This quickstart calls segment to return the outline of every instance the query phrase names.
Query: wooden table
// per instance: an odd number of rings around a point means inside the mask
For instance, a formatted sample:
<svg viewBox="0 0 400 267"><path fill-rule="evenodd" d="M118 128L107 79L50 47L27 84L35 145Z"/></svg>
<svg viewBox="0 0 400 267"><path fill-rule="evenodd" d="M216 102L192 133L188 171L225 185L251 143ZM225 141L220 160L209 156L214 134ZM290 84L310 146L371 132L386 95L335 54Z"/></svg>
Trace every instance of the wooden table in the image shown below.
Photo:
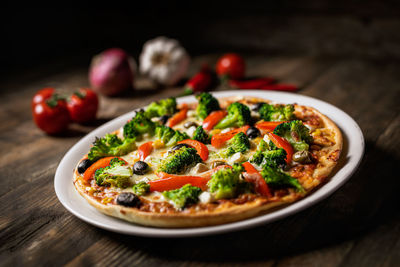
<svg viewBox="0 0 400 267"><path fill-rule="evenodd" d="M207 237L180 239L162 239L127 236L102 230L86 223L75 217L62 206L55 195L53 181L56 168L64 153L85 134L106 121L157 99L178 94L182 88L150 89L145 80L138 80L139 90L118 98L101 99L100 121L88 126L75 126L63 136L55 137L45 136L32 122L30 110L30 98L40 88L51 85L71 89L75 87L87 85L87 68L63 69L59 71L49 66L43 69L33 70L1 84L0 125L0 263L7 265L106 265L157 265L161 266L192 265L222 265L226 266L247 264L267 266L293 265L298 266L400 266L400 220L399 175L394 170L399 165L400 149L400 66L398 62L384 62L360 59L322 58L281 56L267 57L249 55L247 59L249 74L274 76L284 82L294 83L302 87L300 93L324 100L344 110L358 122L364 134L366 142L365 156L358 170L348 182L329 198L306 210L274 223L243 231ZM204 60L214 64L217 55L205 55L195 58L191 75Z"/></svg>

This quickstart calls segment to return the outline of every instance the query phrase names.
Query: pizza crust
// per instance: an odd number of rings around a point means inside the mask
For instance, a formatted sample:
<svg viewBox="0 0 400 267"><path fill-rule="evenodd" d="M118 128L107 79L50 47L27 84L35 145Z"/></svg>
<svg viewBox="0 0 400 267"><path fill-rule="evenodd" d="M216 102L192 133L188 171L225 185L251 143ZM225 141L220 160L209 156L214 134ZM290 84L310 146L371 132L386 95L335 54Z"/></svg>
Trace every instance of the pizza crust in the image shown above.
<svg viewBox="0 0 400 267"><path fill-rule="evenodd" d="M165 213L143 212L135 208L130 208L118 205L106 205L99 202L85 193L85 190L81 187L76 186L78 191L91 205L104 214L142 225L160 227L172 228L197 227L215 225L242 220L247 218L254 217L268 210L269 211L275 207L281 206L295 201L295 198L282 201L266 202L260 199L253 202L228 208L222 207L216 211L191 214L177 213Z"/></svg>
<svg viewBox="0 0 400 267"><path fill-rule="evenodd" d="M321 118L324 124L324 128L330 129L333 133L334 141L335 143L328 148L326 148L326 157L318 159L322 167L317 168L312 177L321 181L328 177L337 163L339 159L342 150L343 142L343 138L341 132L335 123L327 117L315 109L313 108L309 108L316 114Z"/></svg>
<svg viewBox="0 0 400 267"><path fill-rule="evenodd" d="M332 133L329 137L334 140L334 144L326 147L321 148L321 150L317 165L311 176L306 179L311 179L309 187L305 187L306 193L302 194L291 191L291 193L281 198L268 199L260 196L255 198L251 201L236 205L229 202L223 203L215 209L209 210L202 210L198 212L156 212L142 211L136 208L132 208L126 207L112 203L104 204L88 193L87 186L83 181L81 176L75 170L74 175L74 184L77 190L91 205L104 214L122 219L131 222L148 226L177 228L182 227L197 227L222 224L237 221L267 213L304 197L323 183L332 171L338 161L342 147L343 141L341 133L337 126L327 117L315 109L310 107L295 105L296 112L304 112L303 108L320 118L323 127L318 129L328 130ZM264 99L251 97L228 97L218 99L222 107L225 107L231 103L236 101L249 104L262 101L270 102ZM304 183L307 181L299 181Z"/></svg>

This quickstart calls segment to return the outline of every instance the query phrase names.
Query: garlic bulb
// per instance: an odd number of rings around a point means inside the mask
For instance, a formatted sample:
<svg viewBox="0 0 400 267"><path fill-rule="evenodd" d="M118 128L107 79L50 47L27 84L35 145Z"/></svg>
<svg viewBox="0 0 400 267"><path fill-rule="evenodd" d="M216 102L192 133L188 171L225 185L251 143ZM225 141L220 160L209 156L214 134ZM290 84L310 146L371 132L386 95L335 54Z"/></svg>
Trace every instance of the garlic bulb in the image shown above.
<svg viewBox="0 0 400 267"><path fill-rule="evenodd" d="M140 61L140 72L146 75L153 80L164 85L174 85L187 74L186 73L189 66L190 59L185 49L181 46L177 40L164 37L158 37L148 41L144 44L142 52L139 59Z"/></svg>

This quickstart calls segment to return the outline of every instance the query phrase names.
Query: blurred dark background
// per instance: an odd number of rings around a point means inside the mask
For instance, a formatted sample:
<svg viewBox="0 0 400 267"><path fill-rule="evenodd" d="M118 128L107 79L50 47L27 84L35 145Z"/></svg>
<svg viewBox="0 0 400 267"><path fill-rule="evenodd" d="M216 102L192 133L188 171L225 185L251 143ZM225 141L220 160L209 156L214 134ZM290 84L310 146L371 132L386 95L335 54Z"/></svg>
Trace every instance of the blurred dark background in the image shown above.
<svg viewBox="0 0 400 267"><path fill-rule="evenodd" d="M203 53L233 51L251 53L303 55L334 57L366 57L379 60L398 60L400 56L400 1L365 1L349 0L321 1L317 0L295 1L167 1L146 0L127 3L113 1L103 5L99 2L83 3L64 2L61 7L50 5L31 4L27 6L21 2L4 3L0 13L3 53L1 53L1 79L14 79L23 71L34 69L38 70L42 66L53 65L53 70L78 65L88 65L92 56L106 48L119 47L126 49L137 59L145 40L161 35L176 38L184 45L192 56Z"/></svg>
<svg viewBox="0 0 400 267"><path fill-rule="evenodd" d="M267 266L400 266L400 238L399 182L397 171L400 155L400 1L357 0L249 1L129 1L90 2L57 1L57 6L32 1L28 4L15 0L10 3L2 1L0 7L0 93L0 196L0 265L53 266L121 265L178 266L182 265L239 266L249 263ZM275 77L279 82L299 85L299 93L326 101L345 111L360 125L366 139L366 150L362 163L351 179L329 198L297 214L258 228L211 237L160 240L121 235L96 228L78 219L61 206L54 192L54 174L61 159L68 149L87 133L109 120L153 101L182 93L182 87L153 88L145 83L121 96L112 98L102 96L98 119L89 125L71 125L69 131L60 136L48 136L35 126L31 113L31 99L37 90L47 86L71 90L88 84L87 71L92 56L109 47L122 47L137 59L145 41L160 35L177 38L193 58L188 77L197 71L203 61L214 64L219 56L227 52L239 52L246 58L249 75ZM342 165L347 157L342 156Z"/></svg>

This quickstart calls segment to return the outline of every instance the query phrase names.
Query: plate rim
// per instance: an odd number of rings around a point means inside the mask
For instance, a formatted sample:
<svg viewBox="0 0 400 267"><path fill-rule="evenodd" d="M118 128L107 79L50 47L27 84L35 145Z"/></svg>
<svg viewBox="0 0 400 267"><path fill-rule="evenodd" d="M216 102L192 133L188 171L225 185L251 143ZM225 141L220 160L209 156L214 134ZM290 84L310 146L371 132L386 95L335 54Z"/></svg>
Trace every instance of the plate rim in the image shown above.
<svg viewBox="0 0 400 267"><path fill-rule="evenodd" d="M301 211L325 199L339 189L354 173L358 168L362 160L365 149L365 140L361 129L355 120L345 112L339 108L325 101L312 97L295 93L266 91L258 90L232 90L228 91L212 91L211 93L217 97L221 97L237 95L258 97L270 100L273 98L299 98L300 102L312 101L319 105L309 105L326 114L319 106L339 113L333 117L345 117L347 123L351 123L352 130L356 130L357 136L348 135L349 130L340 127L343 121L338 122L332 119L332 115L326 115L331 119L339 126L342 132L343 138L347 144L349 151L351 142L357 142L360 149L355 155L355 158L345 164L341 169L316 191L302 199L287 206L263 215L258 216L235 222L220 225L212 226L188 228L158 228L138 225L116 218L105 215L96 210L94 210L99 216L104 217L103 222L95 220L89 216L84 214L70 203L71 199L66 199L69 190L72 186L74 197L78 197L78 202L83 205L83 209L95 209L82 197L78 193L73 186L71 176L69 178L71 182L67 189L63 187L62 180L65 175L65 169L71 167L68 163L72 158L76 159L75 154L82 154L78 151L82 150L84 154L88 151L87 143L91 144L94 136L107 133L118 128L108 129L116 124L123 122L123 123L133 115L134 111L127 112L108 122L98 127L83 137L68 150L58 165L54 179L54 187L57 197L61 203L67 210L80 219L97 227L114 232L124 234L148 237L161 237L165 238L176 237L191 237L220 234L237 230L242 230L273 222ZM195 100L193 96L177 97L177 103ZM348 167L343 174L332 183L335 178L346 166ZM109 219L117 225L112 225L106 224ZM333 186L322 191L320 191L329 184ZM119 228L115 226L120 224L126 228ZM284 100L277 100L277 102L285 103ZM286 101L288 103L294 103L298 101ZM74 169L74 165L70 169Z"/></svg>

